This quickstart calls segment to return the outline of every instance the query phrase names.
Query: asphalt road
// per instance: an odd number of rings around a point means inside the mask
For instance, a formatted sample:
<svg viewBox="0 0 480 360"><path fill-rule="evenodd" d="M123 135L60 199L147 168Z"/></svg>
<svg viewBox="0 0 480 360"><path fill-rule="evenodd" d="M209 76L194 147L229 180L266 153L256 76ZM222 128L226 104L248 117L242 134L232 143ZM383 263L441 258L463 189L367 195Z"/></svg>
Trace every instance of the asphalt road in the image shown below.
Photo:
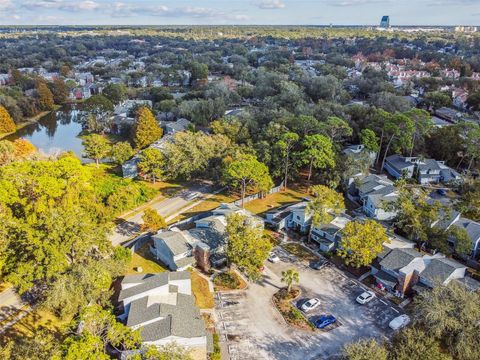
<svg viewBox="0 0 480 360"><path fill-rule="evenodd" d="M212 194L213 188L210 186L201 184L193 186L188 189L181 192L175 196L152 204L150 208L157 210L159 214L168 220L177 216L191 204L198 202ZM143 211L141 211L125 219L125 221L115 227L109 237L110 240L114 246L119 245L129 240L136 235L140 233L141 230Z"/></svg>

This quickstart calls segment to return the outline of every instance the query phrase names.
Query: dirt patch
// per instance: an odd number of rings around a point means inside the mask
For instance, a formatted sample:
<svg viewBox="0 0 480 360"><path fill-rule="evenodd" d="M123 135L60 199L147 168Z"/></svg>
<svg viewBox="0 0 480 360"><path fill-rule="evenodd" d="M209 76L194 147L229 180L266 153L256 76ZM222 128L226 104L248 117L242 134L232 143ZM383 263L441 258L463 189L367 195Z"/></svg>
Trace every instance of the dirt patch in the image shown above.
<svg viewBox="0 0 480 360"><path fill-rule="evenodd" d="M228 271L218 274L213 280L215 291L219 291L240 290L244 289L248 286L243 279L234 271Z"/></svg>
<svg viewBox="0 0 480 360"><path fill-rule="evenodd" d="M288 293L286 288L283 288L273 295L273 302L277 309L289 325L306 331L313 331L315 328L313 324L296 308L291 304L291 301L297 298L300 294L300 290L296 289L293 289Z"/></svg>

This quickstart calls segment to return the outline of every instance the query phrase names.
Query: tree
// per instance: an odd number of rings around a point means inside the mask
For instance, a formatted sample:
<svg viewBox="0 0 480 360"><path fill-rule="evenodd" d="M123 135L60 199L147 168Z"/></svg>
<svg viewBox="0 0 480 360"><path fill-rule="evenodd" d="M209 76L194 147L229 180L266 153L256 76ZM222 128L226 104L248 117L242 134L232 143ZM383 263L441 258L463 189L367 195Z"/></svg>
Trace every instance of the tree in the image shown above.
<svg viewBox="0 0 480 360"><path fill-rule="evenodd" d="M16 126L12 118L6 109L3 105L0 105L0 134L4 134L14 132L16 131Z"/></svg>
<svg viewBox="0 0 480 360"><path fill-rule="evenodd" d="M294 282L297 283L299 282L299 272L292 268L285 271L282 271L282 276L281 281L287 284L287 293L290 293L291 289L292 286Z"/></svg>
<svg viewBox="0 0 480 360"><path fill-rule="evenodd" d="M61 104L65 103L68 97L69 93L68 87L66 85L63 79L55 79L51 85L50 87L53 97L55 103L57 104Z"/></svg>
<svg viewBox="0 0 480 360"><path fill-rule="evenodd" d="M165 163L165 158L161 151L157 149L153 148L148 148L141 152L140 156L140 160L137 166L141 173L152 178L152 182L155 183L157 179L163 178Z"/></svg>
<svg viewBox="0 0 480 360"><path fill-rule="evenodd" d="M191 67L191 74L192 80L203 80L207 79L209 70L207 64L203 64L198 62L192 62Z"/></svg>
<svg viewBox="0 0 480 360"><path fill-rule="evenodd" d="M167 225L165 220L156 210L149 208L144 211L143 217L142 215L143 224L142 228L145 232L145 230L149 231L153 233L157 232L161 229L166 229Z"/></svg>
<svg viewBox="0 0 480 360"><path fill-rule="evenodd" d="M282 152L284 159L284 181L283 185L285 189L287 189L289 166L290 168L290 158L291 152L293 148L299 140L299 135L295 133L291 132L286 132L288 133L283 134L277 144Z"/></svg>
<svg viewBox="0 0 480 360"><path fill-rule="evenodd" d="M37 80L36 87L40 109L46 111L52 110L54 107L54 100L52 92L50 90L46 84L43 80Z"/></svg>
<svg viewBox="0 0 480 360"><path fill-rule="evenodd" d="M480 359L480 339L478 329L478 325L480 321L480 308L478 304L480 300L480 293L471 291L461 284L454 281L445 286L439 284L429 291L421 292L416 299L416 315L427 335L440 340L442 344L455 359L463 360Z"/></svg>
<svg viewBox="0 0 480 360"><path fill-rule="evenodd" d="M120 165L122 164L129 159L134 155L134 151L130 144L127 142L116 142L111 148L111 153L110 155L112 159L115 163Z"/></svg>
<svg viewBox="0 0 480 360"><path fill-rule="evenodd" d="M363 144L367 150L373 151L373 152L377 153L380 149L379 144L379 140L377 136L373 130L367 128L360 131L360 138L361 144Z"/></svg>
<svg viewBox="0 0 480 360"><path fill-rule="evenodd" d="M0 166L3 165L7 164L15 160L15 148L12 142L7 140L0 140Z"/></svg>
<svg viewBox="0 0 480 360"><path fill-rule="evenodd" d="M15 157L20 158L25 158L36 152L36 149L34 145L29 142L29 141L22 138L21 138L14 140L13 144Z"/></svg>
<svg viewBox="0 0 480 360"><path fill-rule="evenodd" d="M472 111L480 111L480 90L469 95L466 102L469 107Z"/></svg>
<svg viewBox="0 0 480 360"><path fill-rule="evenodd" d="M254 219L240 213L235 213L227 216L227 222L226 233L228 237L227 250L227 257L230 264L234 263L251 279L255 280L261 276L260 269L267 258L272 248L272 245L269 239L263 235L263 227Z"/></svg>
<svg viewBox="0 0 480 360"><path fill-rule="evenodd" d="M113 104L105 96L101 95L94 95L89 98L83 103L83 109L85 112L84 122L85 120L88 130L94 132L103 132L109 129L113 111L114 109Z"/></svg>
<svg viewBox="0 0 480 360"><path fill-rule="evenodd" d="M314 194L314 198L307 204L307 213L312 215L312 221L313 225L318 226L330 222L333 218L332 214L337 215L341 213L345 207L344 199L342 194L337 192L334 190L322 185L316 185L311 188L311 193Z"/></svg>
<svg viewBox="0 0 480 360"><path fill-rule="evenodd" d="M61 360L59 359L72 360L82 359L91 360L95 359L106 360L111 358L107 353L107 348L111 347L117 351L138 349L141 343L141 339L139 331L133 331L128 327L118 322L113 314L97 305L92 305L85 308L81 314L78 322L75 326L77 331L65 339L61 347L61 356L55 357L51 360Z"/></svg>
<svg viewBox="0 0 480 360"><path fill-rule="evenodd" d="M349 344L344 347L343 354L343 360L387 360L388 356L388 351L384 346L373 339L368 339L366 340L361 340L357 342Z"/></svg>
<svg viewBox="0 0 480 360"><path fill-rule="evenodd" d="M424 96L422 101L423 101L425 105L433 110L436 110L442 107L448 107L452 106L452 100L450 96L445 93L437 91L433 91L435 92L427 92Z"/></svg>
<svg viewBox="0 0 480 360"><path fill-rule="evenodd" d="M234 187L240 187L241 191L242 207L243 207L245 195L248 187L252 187L258 190L266 192L272 187L273 183L268 170L267 166L257 160L255 156L249 154L240 156L238 160L235 160L227 164L223 176L225 182L230 184Z"/></svg>
<svg viewBox="0 0 480 360"><path fill-rule="evenodd" d="M329 138L323 135L317 134L315 135L308 135L304 137L303 145L305 149L301 155L304 163L309 165L309 170L308 181L310 181L312 173L312 168L320 169L324 169L328 167L335 167L335 155L332 142Z"/></svg>
<svg viewBox="0 0 480 360"><path fill-rule="evenodd" d="M389 359L394 360L409 360L413 359L432 360L452 360L451 356L443 352L439 342L434 337L426 335L424 331L417 328L406 328L396 334L395 338L394 338Z"/></svg>
<svg viewBox="0 0 480 360"><path fill-rule="evenodd" d="M126 99L127 92L125 86L122 84L115 84L111 83L113 84L109 84L103 89L102 94L105 97L113 104L118 104L124 100Z"/></svg>
<svg viewBox="0 0 480 360"><path fill-rule="evenodd" d="M156 120L151 111L151 110L146 107L140 107L137 112L136 125L135 123L133 140L135 145L138 149L142 149L146 147L157 140L162 137L163 131Z"/></svg>
<svg viewBox="0 0 480 360"><path fill-rule="evenodd" d="M326 122L322 124L322 132L329 137L334 143L338 143L342 141L346 137L352 136L353 130L346 121L338 117L332 116L328 117Z"/></svg>
<svg viewBox="0 0 480 360"><path fill-rule="evenodd" d="M139 353L134 354L127 357L127 360L193 360L188 349L178 346L173 342L161 347L152 345L143 350Z"/></svg>
<svg viewBox="0 0 480 360"><path fill-rule="evenodd" d="M105 158L109 155L111 147L109 142L104 136L96 134L90 134L83 138L84 151L87 158L94 159L98 168L99 165L99 161Z"/></svg>
<svg viewBox="0 0 480 360"><path fill-rule="evenodd" d="M354 221L347 223L345 227L342 231L340 246L337 252L341 257L345 259L347 264L355 267L368 266L376 258L379 253L383 251L383 243L388 243L390 241L383 226L372 220L367 220L364 222Z"/></svg>

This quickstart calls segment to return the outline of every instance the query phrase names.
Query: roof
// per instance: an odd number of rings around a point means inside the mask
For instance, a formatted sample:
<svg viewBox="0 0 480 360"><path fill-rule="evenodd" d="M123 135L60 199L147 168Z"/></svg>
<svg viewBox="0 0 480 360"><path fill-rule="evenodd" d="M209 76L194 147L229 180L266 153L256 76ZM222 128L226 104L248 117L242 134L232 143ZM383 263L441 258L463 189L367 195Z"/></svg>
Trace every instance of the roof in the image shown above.
<svg viewBox="0 0 480 360"><path fill-rule="evenodd" d="M385 188L392 190L394 183L385 176L381 176L372 174L362 178L358 180L358 184L357 188L362 194L366 195L370 193L379 191Z"/></svg>
<svg viewBox="0 0 480 360"><path fill-rule="evenodd" d="M466 230L469 237L472 241L473 242L477 242L480 238L480 223L478 223L472 220L465 218L461 217L453 224L456 226L460 228L462 228Z"/></svg>
<svg viewBox="0 0 480 360"><path fill-rule="evenodd" d="M159 240L163 241L170 250L174 256L182 254L192 249L192 245L182 232L178 231L164 231L160 232L151 237L155 240Z"/></svg>
<svg viewBox="0 0 480 360"><path fill-rule="evenodd" d="M411 167L415 166L412 162L406 161L406 158L400 155L396 154L389 156L385 159L391 166L398 170L402 170Z"/></svg>
<svg viewBox="0 0 480 360"><path fill-rule="evenodd" d="M416 258L420 258L423 256L419 252L414 249L408 248L400 248L402 249L397 248L388 253L380 263L380 265L388 269L391 269L396 271L406 266L412 262Z"/></svg>
<svg viewBox="0 0 480 360"><path fill-rule="evenodd" d="M443 285L453 273L456 269L465 268L467 267L453 260L445 258L436 258L431 260L424 270L420 273L420 277L425 279L432 283L439 282Z"/></svg>
<svg viewBox="0 0 480 360"><path fill-rule="evenodd" d="M373 275L376 279L385 284L393 288L397 283L397 279L396 278L381 270L380 270Z"/></svg>
<svg viewBox="0 0 480 360"><path fill-rule="evenodd" d="M465 277L460 279L454 279L454 281L456 281L465 286L468 290L473 291L480 289L480 282L468 276Z"/></svg>
<svg viewBox="0 0 480 360"><path fill-rule="evenodd" d="M187 271L183 271L179 272L165 272L151 275L147 273L140 284L121 290L119 296L119 302L125 299L159 287L167 285L171 280L185 280L190 279L190 273ZM135 278L127 277L126 283L130 283Z"/></svg>

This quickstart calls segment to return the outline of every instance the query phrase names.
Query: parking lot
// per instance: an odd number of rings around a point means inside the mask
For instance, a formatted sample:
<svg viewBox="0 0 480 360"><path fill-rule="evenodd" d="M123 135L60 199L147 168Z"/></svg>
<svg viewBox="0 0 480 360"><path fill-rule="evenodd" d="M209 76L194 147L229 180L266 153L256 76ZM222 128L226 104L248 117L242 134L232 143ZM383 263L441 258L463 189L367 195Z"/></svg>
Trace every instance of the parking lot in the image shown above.
<svg viewBox="0 0 480 360"><path fill-rule="evenodd" d="M326 359L339 353L344 344L354 341L359 338L369 336L378 337L392 334L387 325L393 318L401 314L401 310L382 298L376 298L364 305L357 304L355 298L365 290L364 285L345 276L330 264L319 270L309 268L309 264L298 260L278 247L275 251L282 258L280 262L274 264L268 263L264 272L264 277L261 282L250 285L247 290L236 292L217 294L216 307L218 318L218 327L223 343L227 349L231 359ZM271 300L272 295L285 285L281 281L281 272L293 267L300 273L300 281L298 285L302 290L302 295L297 300L300 304L309 298L318 297L322 303L306 316L314 319L323 314L333 314L338 322L324 331L306 332L289 327L273 306Z"/></svg>

